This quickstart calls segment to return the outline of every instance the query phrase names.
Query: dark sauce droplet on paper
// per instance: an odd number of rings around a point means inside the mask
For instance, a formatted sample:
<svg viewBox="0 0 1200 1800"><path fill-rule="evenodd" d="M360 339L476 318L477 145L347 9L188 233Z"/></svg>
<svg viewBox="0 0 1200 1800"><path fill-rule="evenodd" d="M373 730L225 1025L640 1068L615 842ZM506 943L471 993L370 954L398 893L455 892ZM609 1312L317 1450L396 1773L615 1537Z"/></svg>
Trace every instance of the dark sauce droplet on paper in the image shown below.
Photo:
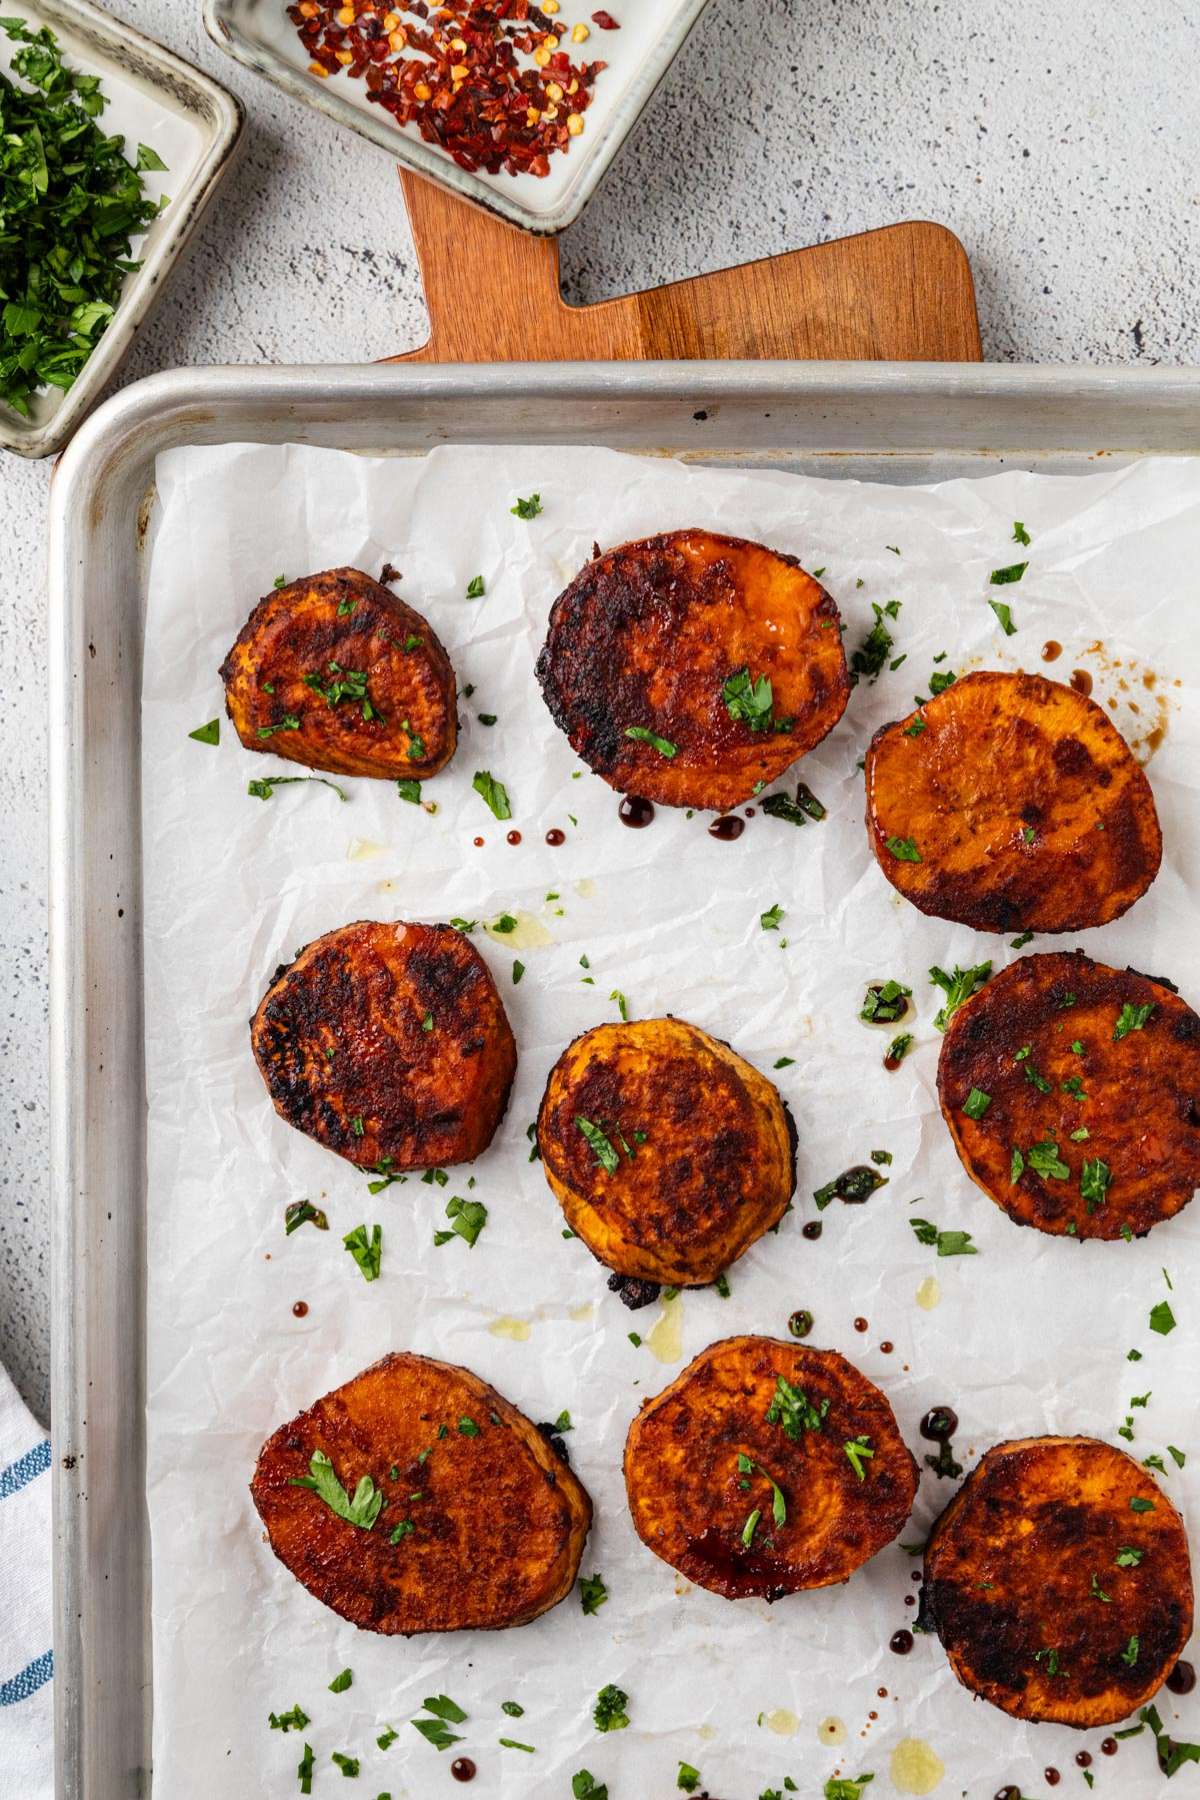
<svg viewBox="0 0 1200 1800"><path fill-rule="evenodd" d="M566 833L560 828L552 828L545 834L545 841L547 845L554 847L562 846L566 839Z"/></svg>
<svg viewBox="0 0 1200 1800"><path fill-rule="evenodd" d="M734 815L723 815L710 823L707 829L710 836L720 841L727 842L736 841L742 834L745 828L745 821Z"/></svg>
<svg viewBox="0 0 1200 1800"><path fill-rule="evenodd" d="M921 1436L932 1442L941 1442L953 1437L958 1428L959 1421L955 1412L950 1407L936 1407L927 1412L921 1420L919 1428Z"/></svg>
<svg viewBox="0 0 1200 1800"><path fill-rule="evenodd" d="M474 1779L477 1772L476 1765L469 1757L458 1757L451 1765L451 1773L455 1780L462 1782L468 1782Z"/></svg>
<svg viewBox="0 0 1200 1800"><path fill-rule="evenodd" d="M1074 669L1071 675L1069 684L1073 690L1084 697L1090 697L1093 687L1093 679L1090 673L1081 669Z"/></svg>
<svg viewBox="0 0 1200 1800"><path fill-rule="evenodd" d="M522 842L522 835L519 830L513 829L507 833L506 841L511 845L516 846Z"/></svg>
<svg viewBox="0 0 1200 1800"><path fill-rule="evenodd" d="M1048 1786L1057 1786L1061 1780L1061 1774L1057 1769L1051 1766L1044 1769L1044 1778Z"/></svg>
<svg viewBox="0 0 1200 1800"><path fill-rule="evenodd" d="M655 807L650 800L635 795L626 795L620 800L618 813L622 823L633 829L642 829L649 825L655 817Z"/></svg>
<svg viewBox="0 0 1200 1800"><path fill-rule="evenodd" d="M889 1647L892 1652L898 1655L908 1655L914 1647L914 1637L910 1630L902 1628L896 1631L889 1641ZM906 1596L906 1602L911 1601L911 1596Z"/></svg>
<svg viewBox="0 0 1200 1800"><path fill-rule="evenodd" d="M812 1313L806 1309L798 1309L789 1316L788 1323L788 1330L792 1337L799 1339L805 1338L812 1332L814 1321Z"/></svg>
<svg viewBox="0 0 1200 1800"><path fill-rule="evenodd" d="M864 1333L869 1329L869 1322L865 1317L859 1316L854 1319L854 1328L857 1332Z"/></svg>
<svg viewBox="0 0 1200 1800"><path fill-rule="evenodd" d="M1087 1768L1091 1766L1093 1759L1090 1753L1085 1750L1081 1750L1076 1754L1075 1759L1076 1764L1081 1768Z"/></svg>
<svg viewBox="0 0 1200 1800"><path fill-rule="evenodd" d="M1050 639L1045 642L1041 652L1042 660L1046 662L1053 662L1061 656L1063 646L1056 640Z"/></svg>
<svg viewBox="0 0 1200 1800"><path fill-rule="evenodd" d="M1119 1747L1118 1740L1114 1737L1110 1736L1102 1740L1100 1747L1102 1754L1106 1756L1112 1756L1117 1754Z"/></svg>
<svg viewBox="0 0 1200 1800"><path fill-rule="evenodd" d="M889 1355L894 1352L894 1344L889 1340L882 1340L878 1348L882 1354Z"/></svg>
<svg viewBox="0 0 1200 1800"><path fill-rule="evenodd" d="M1188 1661L1180 1659L1175 1665L1166 1681L1167 1689L1178 1696L1190 1694L1196 1686L1196 1672L1194 1666Z"/></svg>
<svg viewBox="0 0 1200 1800"><path fill-rule="evenodd" d="M478 836L473 839L473 847L483 847L485 841L483 837Z"/></svg>
<svg viewBox="0 0 1200 1800"><path fill-rule="evenodd" d="M292 1307L293 1314L298 1318L302 1318L308 1315L309 1309L308 1303L302 1300L298 1300Z"/></svg>
<svg viewBox="0 0 1200 1800"><path fill-rule="evenodd" d="M802 1229L802 1235L806 1240L814 1241L822 1237L823 1225L820 1220L807 1222Z"/></svg>

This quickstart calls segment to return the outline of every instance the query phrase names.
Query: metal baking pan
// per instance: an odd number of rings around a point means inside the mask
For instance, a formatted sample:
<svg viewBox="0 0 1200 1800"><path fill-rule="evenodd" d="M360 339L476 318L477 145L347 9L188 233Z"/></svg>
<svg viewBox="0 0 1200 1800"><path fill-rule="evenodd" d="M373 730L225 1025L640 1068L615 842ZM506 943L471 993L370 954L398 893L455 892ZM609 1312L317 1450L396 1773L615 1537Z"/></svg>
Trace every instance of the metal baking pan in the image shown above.
<svg viewBox="0 0 1200 1800"><path fill-rule="evenodd" d="M158 452L184 444L297 441L368 453L420 454L439 443L576 443L853 478L907 482L986 474L1004 466L1080 473L1102 458L1200 454L1200 371L869 364L623 364L189 370L154 376L110 400L81 430L58 469L51 505L50 622L53 1353L57 1791L60 1800L124 1800L151 1794L149 1539L144 1500L145 1089L143 1055L139 717L144 594L142 550Z"/></svg>

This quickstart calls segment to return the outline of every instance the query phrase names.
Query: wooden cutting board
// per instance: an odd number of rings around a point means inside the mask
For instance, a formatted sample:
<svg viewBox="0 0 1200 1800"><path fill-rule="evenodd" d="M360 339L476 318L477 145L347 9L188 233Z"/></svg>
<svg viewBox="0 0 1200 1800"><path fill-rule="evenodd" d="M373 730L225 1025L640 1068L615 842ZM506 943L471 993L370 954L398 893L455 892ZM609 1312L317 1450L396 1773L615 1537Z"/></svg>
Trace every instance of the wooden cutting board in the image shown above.
<svg viewBox="0 0 1200 1800"><path fill-rule="evenodd" d="M574 307L561 298L557 239L529 235L425 181L400 171L431 322L430 339L418 349L388 360L447 362L552 360L765 358L851 360L980 361L982 354L971 269L961 242L945 227L926 221L907 222L591 305Z"/></svg>

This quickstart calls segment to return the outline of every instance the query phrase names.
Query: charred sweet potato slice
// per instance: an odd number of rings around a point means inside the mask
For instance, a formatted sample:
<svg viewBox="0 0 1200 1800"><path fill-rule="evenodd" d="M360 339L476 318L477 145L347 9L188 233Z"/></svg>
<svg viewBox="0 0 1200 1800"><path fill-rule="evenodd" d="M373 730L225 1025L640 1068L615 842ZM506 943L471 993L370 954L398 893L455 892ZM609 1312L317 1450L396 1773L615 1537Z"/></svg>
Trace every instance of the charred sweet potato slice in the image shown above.
<svg viewBox="0 0 1200 1800"><path fill-rule="evenodd" d="M603 1264L626 1277L681 1286L708 1284L784 1214L795 1186L794 1128L774 1085L724 1044L684 1021L666 1018L597 1026L569 1044L550 1073L538 1118L537 1140L545 1173L571 1227Z"/></svg>
<svg viewBox="0 0 1200 1800"><path fill-rule="evenodd" d="M326 933L277 970L251 1022L252 1050L280 1117L361 1168L394 1172L471 1161L488 1146L505 1109L516 1066L516 1047L500 996L482 958L462 933L447 925L360 922Z"/></svg>
<svg viewBox="0 0 1200 1800"><path fill-rule="evenodd" d="M721 1340L700 1354L666 1390L645 1402L629 1429L624 1460L627 1495L635 1528L647 1547L693 1582L728 1598L756 1596L772 1600L798 1590L839 1584L899 1533L914 1502L919 1474L886 1397L841 1355L753 1335Z"/></svg>
<svg viewBox="0 0 1200 1800"><path fill-rule="evenodd" d="M1078 952L1028 955L1009 966L953 1014L941 1047L937 1080L942 1111L967 1174L1016 1222L1053 1234L1108 1239L1142 1233L1186 1206L1200 1182L1200 1018L1167 984L1130 970L1110 968Z"/></svg>
<svg viewBox="0 0 1200 1800"><path fill-rule="evenodd" d="M426 619L372 578L353 568L337 568L292 582L260 599L221 666L227 710L243 745L324 771L369 777L425 779L437 773L453 756L457 740L456 681L448 656Z"/></svg>
<svg viewBox="0 0 1200 1800"><path fill-rule="evenodd" d="M666 804L723 810L747 799L830 733L845 709L850 689L836 606L831 596L790 557L745 540L693 528L632 542L595 557L555 602L536 670L549 710L579 756L612 787Z"/></svg>
<svg viewBox="0 0 1200 1800"><path fill-rule="evenodd" d="M929 1536L924 1563L925 1614L941 1639L956 1677L970 1690L1015 1717L1081 1727L1101 1726L1124 1718L1149 1700L1172 1669L1192 1630L1193 1596L1187 1539L1180 1514L1145 1469L1122 1451L1088 1437L1039 1437L1004 1443L989 1450L952 1499Z"/></svg>
<svg viewBox="0 0 1200 1800"><path fill-rule="evenodd" d="M873 852L887 879L921 911L988 931L1072 931L1105 924L1126 911L1150 887L1161 862L1161 834L1150 785L1124 741L1099 706L1070 689L1036 675L980 672L963 677L906 718L884 727L874 736L866 761L867 827Z"/></svg>
<svg viewBox="0 0 1200 1800"><path fill-rule="evenodd" d="M276 1556L317 1599L360 1628L390 1635L507 1627L528 1623L564 1598L573 1587L593 1511L589 1496L541 1431L483 1380L465 1369L411 1353L390 1354L273 1432L259 1455L250 1490Z"/></svg>

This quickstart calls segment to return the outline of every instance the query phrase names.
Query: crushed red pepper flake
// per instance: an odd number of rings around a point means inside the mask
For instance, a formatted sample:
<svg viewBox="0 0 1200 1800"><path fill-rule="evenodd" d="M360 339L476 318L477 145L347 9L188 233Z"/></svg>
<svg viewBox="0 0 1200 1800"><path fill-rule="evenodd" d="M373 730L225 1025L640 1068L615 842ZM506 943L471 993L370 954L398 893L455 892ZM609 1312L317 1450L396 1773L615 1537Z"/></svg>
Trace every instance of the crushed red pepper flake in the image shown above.
<svg viewBox="0 0 1200 1800"><path fill-rule="evenodd" d="M309 57L311 72L323 77L342 73L365 82L368 99L386 109L400 125L415 124L426 141L439 145L465 170L547 176L551 157L581 133L597 76L608 66L603 60L577 63L558 45L568 27L557 24L530 0L455 0L432 6L421 0L299 0L286 8ZM603 30L620 29L610 13L598 12L591 17Z"/></svg>

